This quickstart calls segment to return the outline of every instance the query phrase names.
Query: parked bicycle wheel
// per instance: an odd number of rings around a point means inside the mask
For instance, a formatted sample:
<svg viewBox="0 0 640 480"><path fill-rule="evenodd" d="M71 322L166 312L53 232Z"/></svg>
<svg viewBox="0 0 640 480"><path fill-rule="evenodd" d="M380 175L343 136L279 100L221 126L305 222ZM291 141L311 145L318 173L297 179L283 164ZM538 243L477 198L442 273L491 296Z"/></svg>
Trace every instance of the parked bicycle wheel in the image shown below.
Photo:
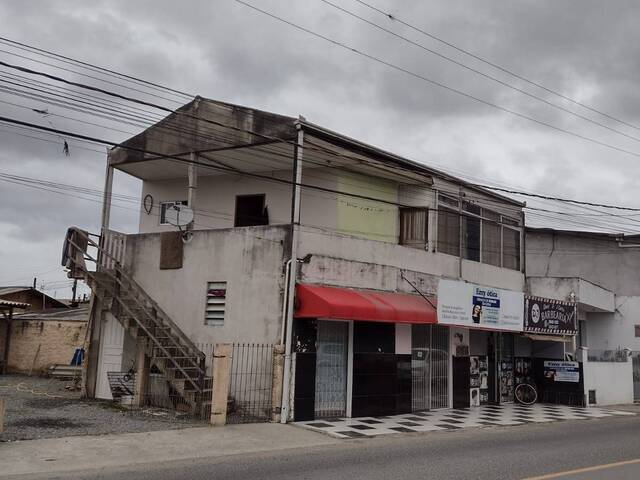
<svg viewBox="0 0 640 480"><path fill-rule="evenodd" d="M517 385L515 389L515 398L518 403L525 405L531 405L535 403L537 399L537 393L536 389L533 385L526 383L522 383Z"/></svg>

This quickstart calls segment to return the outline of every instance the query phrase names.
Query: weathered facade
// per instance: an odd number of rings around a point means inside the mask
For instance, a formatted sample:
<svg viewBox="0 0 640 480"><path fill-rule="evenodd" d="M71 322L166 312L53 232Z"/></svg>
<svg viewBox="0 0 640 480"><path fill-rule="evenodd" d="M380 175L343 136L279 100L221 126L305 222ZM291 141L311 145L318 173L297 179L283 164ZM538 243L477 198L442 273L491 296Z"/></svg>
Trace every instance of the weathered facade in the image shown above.
<svg viewBox="0 0 640 480"><path fill-rule="evenodd" d="M591 390L592 403L628 403L640 398L640 322L637 317L637 312L640 307L640 283L637 278L640 265L640 243L637 237L620 235L544 229L528 229L526 237L526 257L528 290L533 294L578 302L579 333L576 339L579 355L585 363L585 389L588 394Z"/></svg>
<svg viewBox="0 0 640 480"><path fill-rule="evenodd" d="M98 274L91 276L97 303L87 388L91 395L110 397L107 372L134 369L143 376L148 358L162 370L168 363L166 344L154 338L156 325L189 343L259 342L285 345L283 419L391 413L456 405L454 364L469 366L469 356L480 358L498 372L501 362L513 371L514 357L533 357L536 341L490 323L452 327L437 320L436 307L439 285L444 278L509 297L512 293L523 301L526 285L524 268L523 205L421 164L397 156L298 119L199 98L110 152L106 186L107 200L115 169L142 179L142 205L138 234L124 235L109 230L109 202L105 203ZM326 304L323 313L310 318L303 292L364 299L369 310L358 312L358 305ZM512 401L514 381L504 377L504 395L498 391L502 373L489 378L495 401ZM170 213L187 204L195 218L179 232ZM128 304L117 291L131 287L147 306ZM370 390L370 377L387 369L387 375L373 380L387 390ZM468 405L470 396L468 380L459 400ZM466 350L454 342L464 337ZM147 316L153 323L136 319L136 315Z"/></svg>

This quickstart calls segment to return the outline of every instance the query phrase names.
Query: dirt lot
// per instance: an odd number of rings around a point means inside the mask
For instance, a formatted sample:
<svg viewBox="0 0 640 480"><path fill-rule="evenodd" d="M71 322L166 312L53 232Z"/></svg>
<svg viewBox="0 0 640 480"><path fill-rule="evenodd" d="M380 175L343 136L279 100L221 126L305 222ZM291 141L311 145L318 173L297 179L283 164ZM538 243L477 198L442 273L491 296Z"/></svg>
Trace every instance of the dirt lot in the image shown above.
<svg viewBox="0 0 640 480"><path fill-rule="evenodd" d="M79 391L71 391L65 388L70 382L51 379L13 375L0 375L0 396L5 399L5 430L0 435L0 442L79 435L93 435L174 429L204 425L184 418L176 418L163 411L144 409L135 412L129 411L108 402L80 399Z"/></svg>

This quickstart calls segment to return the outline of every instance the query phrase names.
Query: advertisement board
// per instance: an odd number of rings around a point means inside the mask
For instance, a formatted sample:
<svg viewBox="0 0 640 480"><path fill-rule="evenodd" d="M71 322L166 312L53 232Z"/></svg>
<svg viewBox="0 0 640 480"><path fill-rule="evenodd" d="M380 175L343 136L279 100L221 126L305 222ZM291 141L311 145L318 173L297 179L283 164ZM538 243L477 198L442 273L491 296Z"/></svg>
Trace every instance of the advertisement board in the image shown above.
<svg viewBox="0 0 640 480"><path fill-rule="evenodd" d="M442 324L510 331L523 331L524 317L524 293L493 288L459 281L445 280L440 280L438 290L438 303L437 307L438 323Z"/></svg>
<svg viewBox="0 0 640 480"><path fill-rule="evenodd" d="M577 307L575 303L566 302L538 297L527 296L525 299L525 317L524 330L528 332L549 334L566 335L577 335Z"/></svg>
<svg viewBox="0 0 640 480"><path fill-rule="evenodd" d="M578 383L580 380L580 371L578 362L566 361L544 361L544 377L549 380L555 382L567 382Z"/></svg>

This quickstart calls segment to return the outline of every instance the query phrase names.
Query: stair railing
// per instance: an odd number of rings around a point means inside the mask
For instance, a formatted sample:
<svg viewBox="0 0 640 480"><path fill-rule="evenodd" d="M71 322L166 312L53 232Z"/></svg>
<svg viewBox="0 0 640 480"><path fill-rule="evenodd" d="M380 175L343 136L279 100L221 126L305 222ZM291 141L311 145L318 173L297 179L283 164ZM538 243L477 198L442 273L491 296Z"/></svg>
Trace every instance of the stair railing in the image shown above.
<svg viewBox="0 0 640 480"><path fill-rule="evenodd" d="M137 324L154 343L156 348L160 349L167 359L173 363L176 369L182 373L185 380L192 384L201 393L204 389L204 380L206 371L203 367L206 356L193 343L144 291L124 270L117 259L90 238L90 236L98 236L94 234L88 234L76 228L76 233L84 239L88 245L97 249L99 258L104 262L104 257L108 256L113 263L115 274L108 269L99 269L114 280L114 287L127 290L123 278L133 287L134 292L133 300L140 306L142 311L147 315L153 324L154 329L159 326L164 329L169 328L170 332L184 341L186 345L182 345L169 334L169 339L175 345L166 347L179 349L193 365L197 373L197 379L194 380L193 376L185 371L182 365L177 362L164 346L138 317L118 294L113 297L118 303ZM74 255L70 255L69 259L79 268L83 269L86 275L90 277L97 283L102 283L96 273L88 270L85 265L79 263ZM66 241L83 254L84 259L94 263L98 268L99 262L88 253L85 248L81 247L70 238ZM160 316L155 316L150 313L147 306L140 300L136 294L141 294L152 306L156 312L161 312ZM162 325L163 321L169 325ZM198 358L197 362L191 358Z"/></svg>

